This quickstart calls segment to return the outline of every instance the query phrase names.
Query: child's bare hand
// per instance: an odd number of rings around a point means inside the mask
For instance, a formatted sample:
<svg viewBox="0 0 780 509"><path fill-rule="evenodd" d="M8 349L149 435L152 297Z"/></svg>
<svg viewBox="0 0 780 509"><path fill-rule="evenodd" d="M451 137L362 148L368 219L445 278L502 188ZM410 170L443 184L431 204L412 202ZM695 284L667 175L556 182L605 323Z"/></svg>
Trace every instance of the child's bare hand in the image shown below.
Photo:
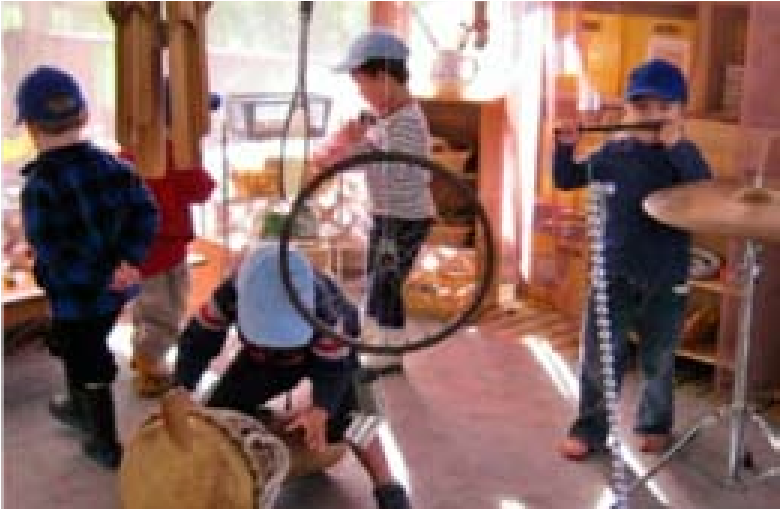
<svg viewBox="0 0 780 509"><path fill-rule="evenodd" d="M313 166L319 170L332 165L347 157L351 152L352 147L365 138L368 126L358 120L350 120L341 126L331 137L328 141L316 150L312 159Z"/></svg>
<svg viewBox="0 0 780 509"><path fill-rule="evenodd" d="M682 121L673 121L665 124L658 132L658 140L667 148L671 148L684 138L684 127Z"/></svg>
<svg viewBox="0 0 780 509"><path fill-rule="evenodd" d="M109 288L115 291L122 291L136 284L140 283L141 279L140 270L136 267L123 260L115 270Z"/></svg>
<svg viewBox="0 0 780 509"><path fill-rule="evenodd" d="M336 138L340 144L347 145L353 145L363 140L365 137L369 126L364 122L362 122L358 119L353 119L348 121L340 128L336 134Z"/></svg>
<svg viewBox="0 0 780 509"><path fill-rule="evenodd" d="M556 127L554 131L556 142L569 145L575 145L579 140L578 122L574 120L562 120Z"/></svg>
<svg viewBox="0 0 780 509"><path fill-rule="evenodd" d="M354 119L347 122L341 129L341 133L344 137L344 142L350 145L353 145L363 140L366 136L369 126L368 124L357 119Z"/></svg>
<svg viewBox="0 0 780 509"><path fill-rule="evenodd" d="M327 446L327 430L328 412L325 410L316 406L311 406L295 416L289 424L284 428L288 432L293 432L299 430L303 430L305 443L311 449L318 452Z"/></svg>

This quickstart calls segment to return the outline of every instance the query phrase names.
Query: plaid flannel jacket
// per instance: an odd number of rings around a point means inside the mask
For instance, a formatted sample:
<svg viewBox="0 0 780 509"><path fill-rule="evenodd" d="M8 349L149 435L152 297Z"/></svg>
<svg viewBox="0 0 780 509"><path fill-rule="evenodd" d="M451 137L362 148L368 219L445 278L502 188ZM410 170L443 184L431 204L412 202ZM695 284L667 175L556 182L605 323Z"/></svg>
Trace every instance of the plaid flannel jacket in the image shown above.
<svg viewBox="0 0 780 509"><path fill-rule="evenodd" d="M143 261L158 226L158 213L152 195L131 166L85 141L43 152L21 170L26 177L21 200L26 235L35 253L34 273L37 283L46 291L54 319L78 319L109 314L115 311L138 292L137 287L118 293L109 289L114 270L122 260L137 266Z"/></svg>

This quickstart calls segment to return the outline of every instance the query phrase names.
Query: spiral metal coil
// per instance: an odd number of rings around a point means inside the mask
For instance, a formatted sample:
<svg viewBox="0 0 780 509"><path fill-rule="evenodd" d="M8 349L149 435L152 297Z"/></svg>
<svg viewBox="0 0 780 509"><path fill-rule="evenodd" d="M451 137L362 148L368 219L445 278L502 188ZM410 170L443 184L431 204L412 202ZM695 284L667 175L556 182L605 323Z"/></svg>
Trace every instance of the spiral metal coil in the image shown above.
<svg viewBox="0 0 780 509"><path fill-rule="evenodd" d="M621 443L619 429L618 398L618 386L615 368L615 351L611 329L611 319L609 309L609 293L604 254L605 246L605 226L607 218L606 202L615 191L614 183L591 180L589 198L588 214L589 232L591 239L591 253L592 309L599 346L604 390L604 398L607 414L609 433L609 448L612 455L612 482L613 500L612 509L628 509L629 486L626 466L621 454Z"/></svg>

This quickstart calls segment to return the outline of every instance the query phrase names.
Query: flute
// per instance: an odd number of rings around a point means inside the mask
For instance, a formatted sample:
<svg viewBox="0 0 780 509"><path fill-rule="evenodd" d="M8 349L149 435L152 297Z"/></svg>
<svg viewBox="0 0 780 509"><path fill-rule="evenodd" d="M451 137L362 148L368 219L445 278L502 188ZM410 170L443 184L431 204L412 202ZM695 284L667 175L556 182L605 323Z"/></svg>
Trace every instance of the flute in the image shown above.
<svg viewBox="0 0 780 509"><path fill-rule="evenodd" d="M601 132L606 133L627 130L659 130L667 123L664 121L643 121L643 122L616 124L588 125L580 125L576 128L578 132L582 133L587 132ZM555 128L553 133L559 134L564 131L560 128Z"/></svg>

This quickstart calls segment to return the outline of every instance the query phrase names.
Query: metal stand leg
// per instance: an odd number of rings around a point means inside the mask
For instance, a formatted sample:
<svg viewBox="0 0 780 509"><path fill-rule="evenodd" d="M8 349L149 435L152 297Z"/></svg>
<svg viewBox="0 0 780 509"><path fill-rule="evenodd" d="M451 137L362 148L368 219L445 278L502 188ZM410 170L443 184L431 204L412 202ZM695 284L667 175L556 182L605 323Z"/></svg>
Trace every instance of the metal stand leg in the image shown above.
<svg viewBox="0 0 780 509"><path fill-rule="evenodd" d="M737 357L735 367L735 375L732 404L720 407L704 417L666 452L654 466L643 476L637 479L631 486L631 492L654 476L677 453L698 436L701 431L730 418L729 469L729 481L733 484L741 484L759 482L771 477L780 476L780 466L768 469L747 480L743 479L740 474L745 468L746 451L744 443L746 422L749 416L757 424L774 450L780 449L780 440L773 433L768 423L748 405L747 400L748 364L749 366L753 300L756 282L760 273L759 253L760 247L756 241L748 240L745 250L743 262L746 275L745 291L741 302Z"/></svg>

